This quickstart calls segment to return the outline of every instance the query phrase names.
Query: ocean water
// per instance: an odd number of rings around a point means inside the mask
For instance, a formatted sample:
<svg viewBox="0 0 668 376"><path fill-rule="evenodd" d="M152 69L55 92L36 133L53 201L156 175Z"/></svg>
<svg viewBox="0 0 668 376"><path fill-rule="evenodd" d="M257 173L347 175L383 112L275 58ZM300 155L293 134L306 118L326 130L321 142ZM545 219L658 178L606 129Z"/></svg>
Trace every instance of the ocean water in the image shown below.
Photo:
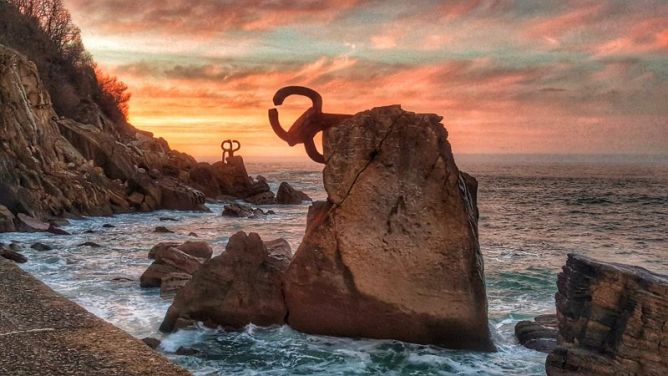
<svg viewBox="0 0 668 376"><path fill-rule="evenodd" d="M211 243L216 254L223 250L229 236L238 231L257 232L266 240L283 237L296 249L303 236L307 205L266 207L277 214L257 219L234 219L221 217L222 205L209 205L213 213L163 212L77 220L65 227L73 236L54 236L46 234L0 234L0 242L21 242L30 261L21 266L56 290L97 315L139 338L150 336L163 339L159 351L197 375L499 375L544 375L545 355L519 346L513 335L515 322L553 311L556 276L570 252L586 254L602 260L635 264L660 273L668 273L668 164L665 160L590 159L481 157L463 156L457 158L458 166L479 179L480 238L485 266L490 322L498 352L485 354L398 342L305 335L285 326L266 328L251 326L235 332L202 328L163 335L157 329L171 301L161 298L157 289L139 289L138 278L150 263L146 256L149 249L160 241L186 241L190 232ZM317 199L324 199L320 166L306 162L248 163L249 172L266 176L275 191L280 181L287 181ZM28 248L36 240L54 246L53 251L37 252ZM196 356L178 356L173 353L182 345L201 351ZM168 226L175 234L156 234L151 231L158 225ZM85 241L98 242L100 248L78 246ZM176 218L176 222L160 222L161 215ZM114 224L114 228L103 228L105 223ZM131 281L114 281L119 276Z"/></svg>

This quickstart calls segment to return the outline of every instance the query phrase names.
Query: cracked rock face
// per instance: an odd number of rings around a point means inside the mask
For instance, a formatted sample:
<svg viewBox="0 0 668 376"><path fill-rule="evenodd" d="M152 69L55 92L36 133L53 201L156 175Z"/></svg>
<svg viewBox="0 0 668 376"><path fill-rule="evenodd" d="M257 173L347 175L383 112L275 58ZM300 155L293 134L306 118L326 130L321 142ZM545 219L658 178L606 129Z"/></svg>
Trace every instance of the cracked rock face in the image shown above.
<svg viewBox="0 0 668 376"><path fill-rule="evenodd" d="M668 375L668 276L655 274L643 268L626 265L600 262L580 255L571 254L558 278L558 290L556 298L559 333L557 346L546 358L547 375Z"/></svg>
<svg viewBox="0 0 668 376"><path fill-rule="evenodd" d="M477 237L476 183L474 178L460 172L455 164L445 129L437 115L405 112L397 105L363 112L326 131L323 137L325 159L324 180L328 203L316 203L310 208L306 233L285 277L285 295L288 308L288 323L295 329L310 333L341 336L393 339L462 349L493 350L487 319L487 304L483 274L483 264Z"/></svg>

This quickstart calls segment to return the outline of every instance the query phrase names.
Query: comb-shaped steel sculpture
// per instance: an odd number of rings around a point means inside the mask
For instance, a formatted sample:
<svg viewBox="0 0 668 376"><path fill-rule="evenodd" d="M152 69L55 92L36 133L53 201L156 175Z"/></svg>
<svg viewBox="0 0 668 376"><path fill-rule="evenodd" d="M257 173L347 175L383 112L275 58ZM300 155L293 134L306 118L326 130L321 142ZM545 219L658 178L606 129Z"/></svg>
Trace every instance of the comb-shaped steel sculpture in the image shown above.
<svg viewBox="0 0 668 376"><path fill-rule="evenodd" d="M221 148L223 151L222 155L222 159L223 163L226 163L227 158L229 158L234 156L234 152L240 150L240 142L236 140L227 139L229 140L224 140L221 144ZM226 159L226 155L227 153L227 157Z"/></svg>
<svg viewBox="0 0 668 376"><path fill-rule="evenodd" d="M286 98L292 95L300 95L309 98L312 102L312 107L305 111L294 123L287 132L280 124L278 112L276 108L270 109L268 113L270 123L274 132L291 146L303 143L306 151L309 157L316 162L321 163L325 163L324 157L317 149L315 145L314 138L316 134L338 124L344 120L353 116L346 114L331 114L322 112L322 107L323 101L321 95L314 90L306 87L298 86L288 86L282 88L277 91L273 98L274 105L278 106L282 105Z"/></svg>

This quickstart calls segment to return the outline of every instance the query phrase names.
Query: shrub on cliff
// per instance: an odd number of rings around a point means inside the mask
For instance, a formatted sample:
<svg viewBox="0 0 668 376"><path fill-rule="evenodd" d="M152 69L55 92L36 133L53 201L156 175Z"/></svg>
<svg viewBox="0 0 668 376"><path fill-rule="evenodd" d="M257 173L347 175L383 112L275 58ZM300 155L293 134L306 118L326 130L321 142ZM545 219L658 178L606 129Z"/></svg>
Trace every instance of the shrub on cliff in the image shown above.
<svg viewBox="0 0 668 376"><path fill-rule="evenodd" d="M19 51L36 64L41 77L49 92L56 112L61 115L85 122L81 114L81 106L91 102L97 104L106 116L118 124L120 129L125 129L129 94L125 85L114 77L101 73L90 55L85 49L82 42L79 28L73 24L70 14L64 6L62 0L0 0L0 43Z"/></svg>

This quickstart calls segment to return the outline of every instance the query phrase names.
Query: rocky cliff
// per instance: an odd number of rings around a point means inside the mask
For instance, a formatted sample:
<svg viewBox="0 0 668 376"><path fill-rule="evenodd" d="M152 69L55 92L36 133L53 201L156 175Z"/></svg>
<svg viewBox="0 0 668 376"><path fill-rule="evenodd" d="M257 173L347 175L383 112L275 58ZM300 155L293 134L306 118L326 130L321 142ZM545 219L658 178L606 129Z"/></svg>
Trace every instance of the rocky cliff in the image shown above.
<svg viewBox="0 0 668 376"><path fill-rule="evenodd" d="M58 116L54 110L49 94L40 79L34 64L12 49L0 45L0 231L30 230L42 230L39 220L48 221L52 219L161 209L194 210L204 209L205 196L200 190L206 191L210 196L227 195L243 198L269 190L268 185L253 181L247 174L240 156L233 163L199 164L190 156L170 149L165 139L157 139L147 132L140 131L125 123L120 125L109 120L93 102L82 101L79 111L81 122Z"/></svg>
<svg viewBox="0 0 668 376"><path fill-rule="evenodd" d="M52 106L50 96L43 86L34 65L24 57L9 48L0 46L0 203L14 215L14 226L21 230L24 225L18 214L45 219L86 215L106 215L134 210L152 210L160 208L199 209L204 202L204 195L180 182L176 173L164 174L164 166L185 168L196 163L191 157L171 151L164 140L153 139L149 134L137 131L133 137L123 136L113 131L113 125L99 112L91 112L89 124L79 123L69 119L58 117ZM7 220L4 230L12 230L12 224Z"/></svg>
<svg viewBox="0 0 668 376"><path fill-rule="evenodd" d="M558 279L558 291L556 299L559 328L558 345L549 355L546 362L547 375L668 375L668 276L658 275L638 267L600 262L583 256L571 254Z"/></svg>

